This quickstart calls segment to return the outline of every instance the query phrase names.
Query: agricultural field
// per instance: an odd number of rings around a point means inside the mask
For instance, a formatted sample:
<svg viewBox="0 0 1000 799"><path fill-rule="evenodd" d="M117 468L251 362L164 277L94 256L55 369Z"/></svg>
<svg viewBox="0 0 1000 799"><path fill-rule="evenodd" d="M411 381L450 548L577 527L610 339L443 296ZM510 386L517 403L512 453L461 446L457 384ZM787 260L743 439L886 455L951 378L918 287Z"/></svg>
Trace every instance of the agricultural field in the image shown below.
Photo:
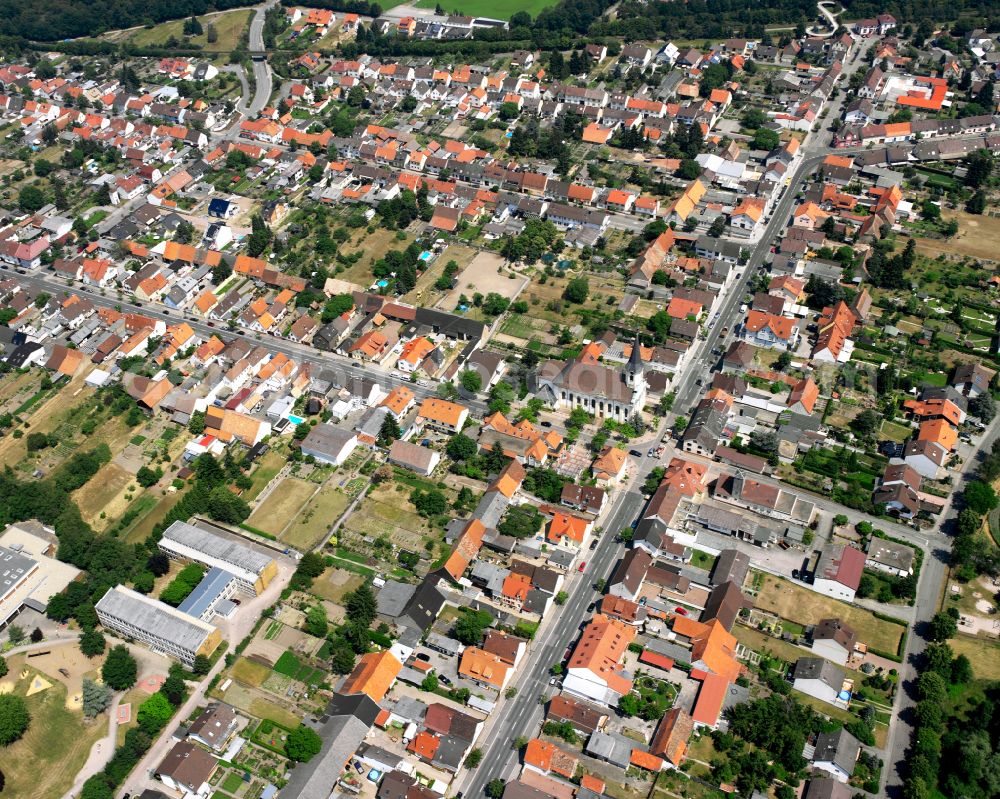
<svg viewBox="0 0 1000 799"><path fill-rule="evenodd" d="M99 530L103 528L109 521L118 518L128 505L132 494L127 492L129 488L138 489L133 474L123 469L117 463L111 462L104 465L86 485L73 494L84 520Z"/></svg>
<svg viewBox="0 0 1000 799"><path fill-rule="evenodd" d="M321 575L315 579L309 592L321 598L339 604L343 602L345 596L359 587L365 580L365 576L333 566L329 568Z"/></svg>
<svg viewBox="0 0 1000 799"><path fill-rule="evenodd" d="M248 525L278 537L293 518L294 518L316 491L316 486L309 482L295 477L285 477L255 509L247 521Z"/></svg>
<svg viewBox="0 0 1000 799"><path fill-rule="evenodd" d="M230 671L230 675L233 679L253 687L260 687L271 674L271 670L264 664L248 659L244 657L240 657L233 665Z"/></svg>
<svg viewBox="0 0 1000 799"><path fill-rule="evenodd" d="M995 243L1000 237L1000 218L983 215L974 215L959 211L945 210L941 214L945 220L955 219L959 224L959 233L948 239L917 238L917 251L933 257L940 255L956 255L994 261L998 259L997 249Z"/></svg>
<svg viewBox="0 0 1000 799"><path fill-rule="evenodd" d="M754 602L759 609L772 611L782 618L804 625L815 625L825 618L837 617L856 630L860 641L867 644L869 648L894 654L898 652L906 627L876 618L872 613L859 607L838 601L771 575L763 575L763 584Z"/></svg>

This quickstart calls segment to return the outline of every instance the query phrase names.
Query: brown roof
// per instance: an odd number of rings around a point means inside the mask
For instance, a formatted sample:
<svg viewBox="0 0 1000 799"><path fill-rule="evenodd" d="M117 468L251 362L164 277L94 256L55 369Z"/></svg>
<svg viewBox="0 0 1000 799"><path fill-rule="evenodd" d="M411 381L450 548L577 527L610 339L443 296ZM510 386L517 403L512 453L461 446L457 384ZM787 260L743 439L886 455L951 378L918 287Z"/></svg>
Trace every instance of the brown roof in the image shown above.
<svg viewBox="0 0 1000 799"><path fill-rule="evenodd" d="M400 439L393 442L389 451L389 460L404 466L426 471L430 468L435 452L429 448Z"/></svg>
<svg viewBox="0 0 1000 799"><path fill-rule="evenodd" d="M637 593L649 569L653 559L651 555L643 549L631 549L624 557L614 572L610 581L611 586L622 583L631 594Z"/></svg>
<svg viewBox="0 0 1000 799"><path fill-rule="evenodd" d="M491 628L487 633L482 649L487 652L497 656L504 662L513 666L520 646L527 642L523 639Z"/></svg>
<svg viewBox="0 0 1000 799"><path fill-rule="evenodd" d="M845 648L849 653L853 651L857 640L857 635L853 628L836 618L823 619L815 628L812 635L813 641L822 640L833 640Z"/></svg>
<svg viewBox="0 0 1000 799"><path fill-rule="evenodd" d="M727 631L731 630L740 611L746 606L750 604L749 600L744 596L737 585L732 582L726 582L717 586L712 590L700 620L706 623L716 618L721 622Z"/></svg>
<svg viewBox="0 0 1000 799"><path fill-rule="evenodd" d="M161 762L157 770L157 774L170 776L177 783L197 790L204 783L208 782L217 765L217 761L204 750L188 742L178 742L168 753Z"/></svg>
<svg viewBox="0 0 1000 799"><path fill-rule="evenodd" d="M600 727L602 716L601 712L580 701L564 695L559 695L552 698L549 704L547 718L559 721L569 721L578 729L592 733Z"/></svg>
<svg viewBox="0 0 1000 799"><path fill-rule="evenodd" d="M189 729L189 734L215 746L225 740L236 719L236 715L232 708L222 703L216 703L209 706L192 724Z"/></svg>

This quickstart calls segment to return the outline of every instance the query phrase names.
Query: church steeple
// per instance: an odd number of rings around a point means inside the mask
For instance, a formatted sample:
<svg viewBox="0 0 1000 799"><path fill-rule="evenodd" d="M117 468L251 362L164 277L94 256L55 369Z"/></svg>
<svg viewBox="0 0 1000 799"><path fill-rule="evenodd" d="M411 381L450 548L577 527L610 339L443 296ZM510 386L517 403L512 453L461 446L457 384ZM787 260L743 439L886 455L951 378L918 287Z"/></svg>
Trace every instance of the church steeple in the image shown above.
<svg viewBox="0 0 1000 799"><path fill-rule="evenodd" d="M626 384L634 389L642 380L644 383L644 366L641 355L641 347L638 334L633 343L630 357L626 369L625 374Z"/></svg>

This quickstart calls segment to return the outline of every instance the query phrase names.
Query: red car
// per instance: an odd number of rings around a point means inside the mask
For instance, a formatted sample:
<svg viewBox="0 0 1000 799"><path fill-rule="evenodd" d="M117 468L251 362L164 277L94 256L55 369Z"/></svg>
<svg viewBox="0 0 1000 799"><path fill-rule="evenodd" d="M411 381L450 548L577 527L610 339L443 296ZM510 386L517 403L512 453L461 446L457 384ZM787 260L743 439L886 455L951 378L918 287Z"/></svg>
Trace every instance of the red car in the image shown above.
<svg viewBox="0 0 1000 799"><path fill-rule="evenodd" d="M678 615L687 616L689 611L685 608L681 607L676 607L675 609L675 613L680 614Z"/></svg>
<svg viewBox="0 0 1000 799"><path fill-rule="evenodd" d="M584 572L584 571L586 567L586 563L585 561L580 564L580 565L578 569L579 572Z"/></svg>

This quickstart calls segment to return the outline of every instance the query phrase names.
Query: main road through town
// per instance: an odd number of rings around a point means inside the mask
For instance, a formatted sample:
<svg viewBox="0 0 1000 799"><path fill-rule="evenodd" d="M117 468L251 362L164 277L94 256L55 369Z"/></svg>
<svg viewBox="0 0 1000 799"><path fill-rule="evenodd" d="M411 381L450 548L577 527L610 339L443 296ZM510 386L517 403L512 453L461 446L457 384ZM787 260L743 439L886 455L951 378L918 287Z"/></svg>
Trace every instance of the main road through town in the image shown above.
<svg viewBox="0 0 1000 799"><path fill-rule="evenodd" d="M632 487L621 489L603 522L603 531L596 550L585 552L579 557L588 563L583 573L574 572L568 579L568 600L558 611L543 620L516 682L517 694L511 699L502 698L491 716L481 737L483 757L478 769L465 771L461 787L466 797L482 797L487 782L498 777L508 779L517 767L517 754L511 743L522 735L530 737L535 734L544 710L539 697L559 691L548 686L551 666L562 661L564 653L578 635L581 625L589 615L587 607L600 596L594 588L596 581L608 578L615 564L624 551L616 536L623 527L628 527L641 511L645 498L637 489L648 466L645 457L632 478Z"/></svg>

